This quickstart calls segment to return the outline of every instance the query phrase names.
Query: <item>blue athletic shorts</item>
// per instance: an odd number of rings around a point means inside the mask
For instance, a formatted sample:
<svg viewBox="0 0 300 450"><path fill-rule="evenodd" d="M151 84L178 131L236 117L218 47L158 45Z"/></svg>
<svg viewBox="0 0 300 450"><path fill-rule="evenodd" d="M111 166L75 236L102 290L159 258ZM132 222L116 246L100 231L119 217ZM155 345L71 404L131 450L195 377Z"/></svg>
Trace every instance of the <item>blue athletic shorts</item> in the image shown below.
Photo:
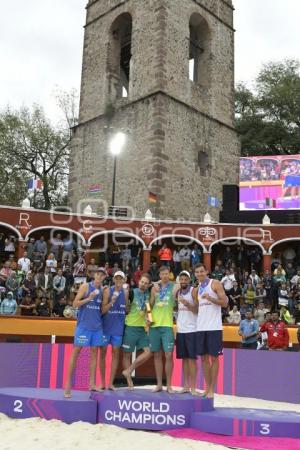
<svg viewBox="0 0 300 450"><path fill-rule="evenodd" d="M177 333L176 338L176 358L179 359L197 359L196 342L196 332L192 332L188 333Z"/></svg>
<svg viewBox="0 0 300 450"><path fill-rule="evenodd" d="M117 335L103 335L103 346L107 347L110 343L112 346L113 347L118 348L122 346L122 344L123 336Z"/></svg>
<svg viewBox="0 0 300 450"><path fill-rule="evenodd" d="M196 348L197 354L201 356L205 355L216 356L222 355L223 345L222 339L223 335L222 330L215 330L213 331L198 331L196 337Z"/></svg>
<svg viewBox="0 0 300 450"><path fill-rule="evenodd" d="M92 331L84 329L84 328L77 325L75 332L74 340L74 344L75 346L84 347L99 347L104 345L103 338L103 334L102 330L98 330Z"/></svg>

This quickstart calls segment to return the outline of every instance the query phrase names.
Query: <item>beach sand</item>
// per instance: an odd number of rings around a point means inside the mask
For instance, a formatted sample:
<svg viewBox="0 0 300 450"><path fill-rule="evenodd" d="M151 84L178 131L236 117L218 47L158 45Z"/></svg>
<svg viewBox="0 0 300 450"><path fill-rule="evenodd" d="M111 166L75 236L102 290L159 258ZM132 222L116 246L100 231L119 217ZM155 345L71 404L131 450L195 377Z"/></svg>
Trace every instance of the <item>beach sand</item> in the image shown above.
<svg viewBox="0 0 300 450"><path fill-rule="evenodd" d="M156 432L148 432L127 430L110 425L91 425L87 423L79 422L69 425L56 420L47 421L39 418L25 419L12 419L0 413L0 450L7 450L95 450L195 450L216 450L229 448L228 447L196 441L172 438ZM221 395L215 395L215 406L258 408L295 411L300 413L300 405L296 404L282 403L249 398L236 397Z"/></svg>

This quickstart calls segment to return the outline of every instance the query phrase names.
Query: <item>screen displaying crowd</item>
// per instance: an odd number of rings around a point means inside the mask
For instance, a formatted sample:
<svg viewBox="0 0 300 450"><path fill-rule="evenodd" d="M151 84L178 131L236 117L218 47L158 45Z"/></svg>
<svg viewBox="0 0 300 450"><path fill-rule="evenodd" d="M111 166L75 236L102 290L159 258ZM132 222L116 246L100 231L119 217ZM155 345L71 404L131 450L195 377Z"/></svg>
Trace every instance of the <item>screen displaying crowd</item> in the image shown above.
<svg viewBox="0 0 300 450"><path fill-rule="evenodd" d="M12 315L77 318L77 311L73 306L73 301L81 283L92 280L95 270L101 265L105 270L107 275L104 284L109 285L113 284L113 276L119 269L123 270L127 278L124 288L129 289L137 287L143 272L141 264L141 249L138 245L114 246L94 257L86 264L84 250L77 247L75 241L58 233L48 242L43 235L37 239L31 238L25 248L22 258L16 258L16 244L12 236L0 235L2 266L0 273L0 290L1 294L0 315ZM273 257L272 270L261 271L262 256L259 248L240 245L233 246L220 246L222 250L216 257L216 262L210 274L211 278L221 281L229 301L227 308L223 308L223 322L238 325L241 338L241 345L245 348L270 348L274 345L285 349L289 346L288 325L300 325L300 256L299 247L296 252L292 247ZM149 272L152 282L159 282L159 267L162 265L170 267L170 280L175 282L180 270L188 270L191 275L192 283L196 286L193 267L203 260L202 249L196 244L173 247L163 244L152 257ZM278 329L277 322L283 324ZM176 322L176 310L173 321Z"/></svg>

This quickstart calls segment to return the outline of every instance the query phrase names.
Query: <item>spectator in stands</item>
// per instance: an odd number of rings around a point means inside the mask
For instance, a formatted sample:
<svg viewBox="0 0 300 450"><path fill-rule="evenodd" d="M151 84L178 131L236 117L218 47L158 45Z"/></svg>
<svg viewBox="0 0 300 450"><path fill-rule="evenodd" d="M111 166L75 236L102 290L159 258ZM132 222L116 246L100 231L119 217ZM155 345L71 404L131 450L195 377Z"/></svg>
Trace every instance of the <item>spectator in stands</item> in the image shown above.
<svg viewBox="0 0 300 450"><path fill-rule="evenodd" d="M35 242L34 247L34 252L39 253L41 256L44 261L48 252L47 249L47 244L45 240L44 236L40 236L40 238Z"/></svg>
<svg viewBox="0 0 300 450"><path fill-rule="evenodd" d="M296 271L291 262L288 262L285 269L286 273L286 276L287 280L291 280L293 277L294 276L296 275Z"/></svg>
<svg viewBox="0 0 300 450"><path fill-rule="evenodd" d="M297 270L297 273L292 277L291 282L292 287L296 286L300 280L300 270Z"/></svg>
<svg viewBox="0 0 300 450"><path fill-rule="evenodd" d="M223 277L223 272L220 267L220 266L216 264L214 269L211 275L213 279L215 279L219 281L221 281Z"/></svg>
<svg viewBox="0 0 300 450"><path fill-rule="evenodd" d="M57 269L57 261L54 254L52 253L50 253L47 258L46 262L46 266L52 274L55 274Z"/></svg>
<svg viewBox="0 0 300 450"><path fill-rule="evenodd" d="M29 240L29 241L26 246L27 256L30 260L33 258L34 249L35 245L35 238L33 237L32 236Z"/></svg>
<svg viewBox="0 0 300 450"><path fill-rule="evenodd" d="M52 296L53 282L53 276L50 271L48 267L46 267L44 271L41 271L38 273L37 280L38 297L41 298L47 298L50 300Z"/></svg>
<svg viewBox="0 0 300 450"><path fill-rule="evenodd" d="M266 290L265 290L262 282L260 282L257 284L256 291L256 302L259 303L261 303L259 302L265 303L266 297Z"/></svg>
<svg viewBox="0 0 300 450"><path fill-rule="evenodd" d="M22 296L25 297L26 295L30 295L30 297L34 299L36 296L36 284L32 274L30 273L28 273L26 278L24 280L22 287L23 291Z"/></svg>
<svg viewBox="0 0 300 450"><path fill-rule="evenodd" d="M185 246L181 248L180 252L181 264L182 270L189 270L191 263L191 250L186 244Z"/></svg>
<svg viewBox="0 0 300 450"><path fill-rule="evenodd" d="M260 331L263 332L267 332L268 338L268 348L271 350L287 350L289 343L289 333L285 323L279 319L279 311L273 311L271 315L271 320L266 322L261 326Z"/></svg>
<svg viewBox="0 0 300 450"><path fill-rule="evenodd" d="M287 288L287 284L284 282L279 286L278 291L278 302L279 306L283 306L287 307L288 306L289 298L289 293Z"/></svg>
<svg viewBox="0 0 300 450"><path fill-rule="evenodd" d="M131 262L132 270L135 271L137 267L140 263L140 258L141 248L137 245L135 244L131 246Z"/></svg>
<svg viewBox="0 0 300 450"><path fill-rule="evenodd" d="M3 233L0 233L0 262L2 262L4 258L5 254L5 237Z"/></svg>
<svg viewBox="0 0 300 450"><path fill-rule="evenodd" d="M44 259L42 254L36 251L34 251L33 254L32 265L33 263L33 270L37 272L37 273L41 271L43 268L44 263Z"/></svg>
<svg viewBox="0 0 300 450"><path fill-rule="evenodd" d="M133 275L133 282L135 287L138 287L140 279L141 279L143 273L142 269L140 265L138 265L136 270Z"/></svg>
<svg viewBox="0 0 300 450"><path fill-rule="evenodd" d="M249 280L246 288L244 291L244 301L246 305L252 309L253 309L255 302L256 295L256 291L253 286L252 281Z"/></svg>
<svg viewBox="0 0 300 450"><path fill-rule="evenodd" d="M20 287L20 283L19 285L16 275L16 274L13 270L8 278L7 278L5 286L8 292L9 291L13 293L14 300L18 298L18 291Z"/></svg>
<svg viewBox="0 0 300 450"><path fill-rule="evenodd" d="M239 310L240 306L241 299L242 293L241 289L238 285L238 282L234 280L232 289L229 291L228 296L230 309L232 309L235 305Z"/></svg>
<svg viewBox="0 0 300 450"><path fill-rule="evenodd" d="M27 316L31 316L35 315L34 313L36 306L34 299L32 298L30 294L26 294L22 301L20 305L21 315Z"/></svg>
<svg viewBox="0 0 300 450"><path fill-rule="evenodd" d="M174 271L176 276L178 276L181 271L181 259L180 252L180 248L179 246L174 250L173 255Z"/></svg>
<svg viewBox="0 0 300 450"><path fill-rule="evenodd" d="M250 274L249 277L249 278L252 282L253 287L256 289L258 284L260 281L260 279L258 275L257 274L255 269L252 269Z"/></svg>
<svg viewBox="0 0 300 450"><path fill-rule="evenodd" d="M69 318L75 319L77 318L77 314L78 310L73 306L73 301L72 299L68 299L67 302L67 304L64 309L63 313L64 317Z"/></svg>
<svg viewBox="0 0 300 450"><path fill-rule="evenodd" d="M10 256L9 254L9 259L10 267L12 270L16 270L18 265L14 255L12 253Z"/></svg>
<svg viewBox="0 0 300 450"><path fill-rule="evenodd" d="M73 266L73 276L76 281L76 278L80 278L82 279L86 277L86 265L85 261L84 256L83 254L80 254L77 261Z"/></svg>
<svg viewBox="0 0 300 450"><path fill-rule="evenodd" d="M266 292L266 297L265 301L267 305L271 305L272 303L272 297L271 293L272 283L272 276L268 268L264 272L262 279L262 283L264 288Z"/></svg>
<svg viewBox="0 0 300 450"><path fill-rule="evenodd" d="M90 262L87 266L87 282L89 282L93 280L94 278L95 272L98 268L98 265L96 263L95 258L91 258Z"/></svg>
<svg viewBox="0 0 300 450"><path fill-rule="evenodd" d="M191 261L192 267L195 267L195 265L200 263L201 257L201 252L200 248L198 244L194 244L193 248L191 252Z"/></svg>
<svg viewBox="0 0 300 450"><path fill-rule="evenodd" d="M269 311L265 306L265 305L262 301L260 302L259 302L257 307L254 312L254 318L258 321L259 325L263 324L265 321L266 315Z"/></svg>
<svg viewBox="0 0 300 450"><path fill-rule="evenodd" d="M229 315L227 318L228 323L233 324L240 324L241 319L241 315L238 309L237 305L234 305L232 310L229 311Z"/></svg>
<svg viewBox="0 0 300 450"><path fill-rule="evenodd" d="M292 323L292 319L291 315L289 311L285 306L281 306L280 311L280 320L284 321L286 324L290 324Z"/></svg>
<svg viewBox="0 0 300 450"><path fill-rule="evenodd" d="M230 247L228 246L227 245L224 252L222 261L224 266L225 266L227 269L230 262L231 262L233 258L233 254Z"/></svg>
<svg viewBox="0 0 300 450"><path fill-rule="evenodd" d="M57 274L53 279L53 291L54 297L53 295L54 303L54 308L58 301L64 294L64 292L66 284L66 280L64 276L63 275L62 269L58 269Z"/></svg>
<svg viewBox="0 0 300 450"><path fill-rule="evenodd" d="M31 260L28 258L28 254L26 250L25 252L24 250L23 257L18 259L18 265L21 265L23 271L26 275L29 272L30 268L30 264Z"/></svg>
<svg viewBox="0 0 300 450"><path fill-rule="evenodd" d="M70 267L72 267L73 259L73 253L75 249L76 251L76 246L71 236L68 236L63 239L62 250L62 261L67 260Z"/></svg>
<svg viewBox="0 0 300 450"><path fill-rule="evenodd" d="M62 295L62 296L59 297L58 301L54 305L53 309L53 313L54 317L64 317L64 310L67 304L67 302L66 297Z"/></svg>
<svg viewBox="0 0 300 450"><path fill-rule="evenodd" d="M168 247L166 243L164 243L162 247L159 251L158 254L160 261L161 265L165 266L170 267L172 259L172 252L170 248Z"/></svg>
<svg viewBox="0 0 300 450"><path fill-rule="evenodd" d="M225 292L228 298L230 292L233 287L233 282L236 281L235 278L234 274L230 273L230 270L226 268L225 275L221 280L221 282L224 288Z"/></svg>
<svg viewBox="0 0 300 450"><path fill-rule="evenodd" d="M60 233L58 233L58 234L50 239L50 252L54 255L56 260L59 261L61 261L63 248L64 244L62 240L62 237Z"/></svg>
<svg viewBox="0 0 300 450"><path fill-rule="evenodd" d="M13 297L13 293L9 292L8 292L6 296L1 303L0 308L0 314L3 315L12 316L10 315L15 315L17 311L17 303L15 299Z"/></svg>
<svg viewBox="0 0 300 450"><path fill-rule="evenodd" d="M72 286L73 286L74 282L74 278L70 266L66 265L64 268L63 273L64 278L66 279L65 288L65 293L67 297L68 298L69 298Z"/></svg>
<svg viewBox="0 0 300 450"><path fill-rule="evenodd" d="M150 267L149 274L151 278L152 282L156 282L159 281L160 277L159 274L159 270L158 266L156 262L153 262Z"/></svg>
<svg viewBox="0 0 300 450"><path fill-rule="evenodd" d="M120 270L119 265L118 263L114 263L114 264L111 270L110 271L110 275L113 277L116 272Z"/></svg>
<svg viewBox="0 0 300 450"><path fill-rule="evenodd" d="M295 326L296 325L300 325L300 300L297 301L296 309L294 313Z"/></svg>
<svg viewBox="0 0 300 450"><path fill-rule="evenodd" d="M131 262L131 249L127 246L129 245L125 245L125 246L121 252L121 256L122 264L123 271L125 271L127 266L129 266Z"/></svg>
<svg viewBox="0 0 300 450"><path fill-rule="evenodd" d="M4 250L5 254L5 259L8 259L11 253L12 254L14 255L15 251L15 242L16 240L14 236L9 236L9 237L5 239L5 246Z"/></svg>
<svg viewBox="0 0 300 450"><path fill-rule="evenodd" d="M283 275L286 276L286 273L281 264L277 264L279 265L275 268L273 273L274 275L275 276L279 274L279 275Z"/></svg>
<svg viewBox="0 0 300 450"><path fill-rule="evenodd" d="M36 308L37 315L41 317L49 317L50 315L50 311L49 302L46 296L42 296L40 299Z"/></svg>
<svg viewBox="0 0 300 450"><path fill-rule="evenodd" d="M246 313L246 317L245 319L241 321L239 329L239 334L242 338L242 348L245 349L256 349L257 347L257 343L259 331L259 324L257 320L253 318L253 313L249 309Z"/></svg>
<svg viewBox="0 0 300 450"><path fill-rule="evenodd" d="M11 274L12 273L12 269L10 267L10 262L8 261L7 260L4 264L4 265L0 271L0 284L1 286L5 286L7 279Z"/></svg>
<svg viewBox="0 0 300 450"><path fill-rule="evenodd" d="M18 264L16 271L15 270L16 275L16 279L19 286L18 293L17 298L18 296L18 299L22 297L22 288L21 286L23 285L25 277L25 273L23 271L20 264L19 266Z"/></svg>

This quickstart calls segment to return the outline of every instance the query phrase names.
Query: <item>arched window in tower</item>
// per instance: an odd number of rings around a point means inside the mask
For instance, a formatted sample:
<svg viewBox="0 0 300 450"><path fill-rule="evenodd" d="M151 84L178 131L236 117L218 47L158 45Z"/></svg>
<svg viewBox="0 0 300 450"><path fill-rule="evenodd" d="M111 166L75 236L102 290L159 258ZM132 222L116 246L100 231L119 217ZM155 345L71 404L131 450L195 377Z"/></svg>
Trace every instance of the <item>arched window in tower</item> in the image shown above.
<svg viewBox="0 0 300 450"><path fill-rule="evenodd" d="M190 32L189 41L189 79L194 82L204 86L208 86L210 82L210 56L211 52L210 45L210 34L208 25L205 19L200 14L194 13L190 19L189 28Z"/></svg>
<svg viewBox="0 0 300 450"><path fill-rule="evenodd" d="M113 23L111 27L109 46L108 74L110 79L110 92L112 96L112 99L117 98L128 97L130 84L130 66L132 43L132 16L128 13L124 13L117 18Z"/></svg>

